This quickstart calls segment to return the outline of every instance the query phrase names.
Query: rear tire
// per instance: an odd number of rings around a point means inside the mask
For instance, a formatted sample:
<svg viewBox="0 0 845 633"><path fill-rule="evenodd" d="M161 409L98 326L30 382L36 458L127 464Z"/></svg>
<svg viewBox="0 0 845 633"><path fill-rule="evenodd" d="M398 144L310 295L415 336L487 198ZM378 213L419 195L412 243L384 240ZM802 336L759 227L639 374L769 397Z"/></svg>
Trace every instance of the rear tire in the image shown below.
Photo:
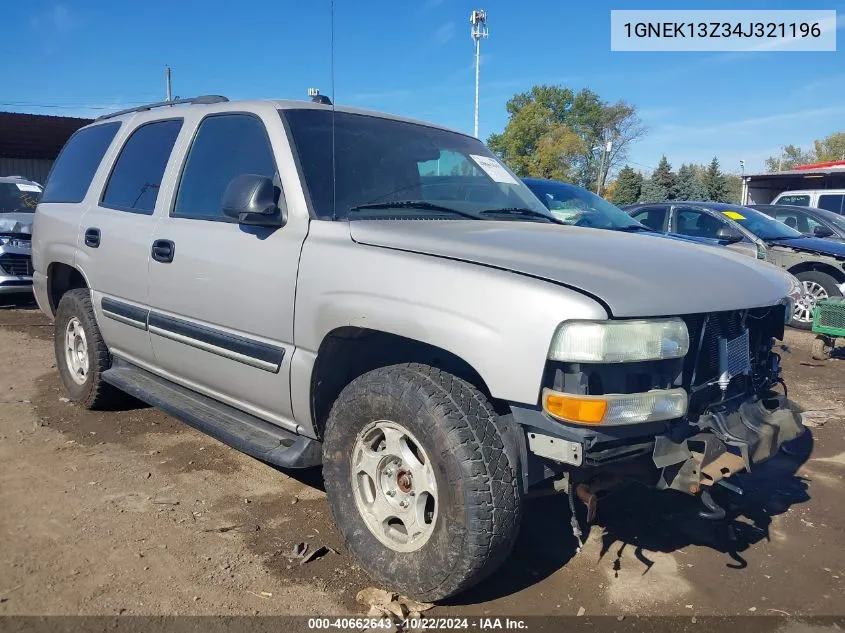
<svg viewBox="0 0 845 633"><path fill-rule="evenodd" d="M54 345L57 367L65 390L70 400L90 409L102 409L118 402L123 396L120 391L102 381L102 373L110 367L110 355L98 328L90 296L90 289L74 289L65 293L60 300L56 314L54 334Z"/></svg>
<svg viewBox="0 0 845 633"><path fill-rule="evenodd" d="M493 572L510 553L519 529L522 498L517 478L517 465L510 462L495 423L497 416L487 398L474 386L450 374L423 364L403 364L373 370L350 382L334 403L326 426L323 456L324 480L333 517L348 546L368 574L381 585L416 599L428 601L443 599L467 589ZM406 521L409 511L400 506L408 501L423 513ZM402 525L412 526L404 531L411 536L403 543ZM427 494L427 500L414 505Z"/></svg>
<svg viewBox="0 0 845 633"><path fill-rule="evenodd" d="M842 296L835 278L823 272L812 270L798 273L794 276L804 285L805 291L813 296L811 304L797 305L789 324L794 328L808 330L812 329L812 308L816 300Z"/></svg>

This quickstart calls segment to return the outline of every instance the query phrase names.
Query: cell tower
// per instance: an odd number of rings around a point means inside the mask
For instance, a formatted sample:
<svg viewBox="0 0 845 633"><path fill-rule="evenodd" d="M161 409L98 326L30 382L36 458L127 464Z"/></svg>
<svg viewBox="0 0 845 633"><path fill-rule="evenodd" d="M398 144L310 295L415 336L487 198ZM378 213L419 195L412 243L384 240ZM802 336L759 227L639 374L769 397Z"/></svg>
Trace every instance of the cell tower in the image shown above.
<svg viewBox="0 0 845 633"><path fill-rule="evenodd" d="M474 136L477 138L479 134L479 90L480 66L480 39L488 37L487 14L485 10L473 10L470 17L471 29L471 36L475 43L476 52L475 53L475 99L474 122Z"/></svg>

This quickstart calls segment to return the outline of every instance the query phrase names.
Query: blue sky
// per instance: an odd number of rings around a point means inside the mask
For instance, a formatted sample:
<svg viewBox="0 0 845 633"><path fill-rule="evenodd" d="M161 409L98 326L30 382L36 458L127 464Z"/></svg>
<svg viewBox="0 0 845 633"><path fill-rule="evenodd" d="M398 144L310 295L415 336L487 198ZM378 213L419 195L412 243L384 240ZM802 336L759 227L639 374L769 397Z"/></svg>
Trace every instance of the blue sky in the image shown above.
<svg viewBox="0 0 845 633"><path fill-rule="evenodd" d="M663 1L576 2L571 0L483 0L476 5L466 0L335 0L335 89L338 103L404 114L471 132L473 123L474 51L468 19L471 8L488 10L490 38L482 43L480 134L483 140L506 125L505 101L515 93L541 83L590 88L609 101L623 99L637 106L650 134L631 149L630 162L639 169L651 170L664 152L675 166L686 161L706 162L716 154L727 171L738 171L741 158L751 171L763 168L763 160L787 143L803 145L845 127L845 42L837 52L691 53L610 52L610 9L664 8L785 9L806 8L804 0L720 1L681 4ZM88 116L164 97L164 64L172 65L174 95L224 94L231 98L305 98L308 86L317 86L326 94L331 92L330 0L146 1L140 4L98 0L30 0L4 6L0 45L3 74L0 110ZM810 7L837 10L840 40L845 32L845 1Z"/></svg>

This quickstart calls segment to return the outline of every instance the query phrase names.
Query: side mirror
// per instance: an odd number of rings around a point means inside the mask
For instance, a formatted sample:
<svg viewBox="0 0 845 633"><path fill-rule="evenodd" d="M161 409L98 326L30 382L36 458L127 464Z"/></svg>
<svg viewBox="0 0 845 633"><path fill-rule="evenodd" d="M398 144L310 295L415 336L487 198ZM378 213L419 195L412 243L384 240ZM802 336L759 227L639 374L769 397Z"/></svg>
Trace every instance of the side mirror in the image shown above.
<svg viewBox="0 0 845 633"><path fill-rule="evenodd" d="M730 243L735 243L743 240L744 238L743 234L736 229L730 226L722 226L717 233L717 240L724 241Z"/></svg>
<svg viewBox="0 0 845 633"><path fill-rule="evenodd" d="M240 224L259 226L283 226L286 221L286 209L283 202L279 203L280 193L274 185L271 178L253 174L242 174L232 179L227 187L223 197L222 206L223 213L229 217L236 218Z"/></svg>
<svg viewBox="0 0 845 633"><path fill-rule="evenodd" d="M814 228L813 232L814 236L820 238L825 238L830 237L835 234L831 229L821 224L817 224Z"/></svg>

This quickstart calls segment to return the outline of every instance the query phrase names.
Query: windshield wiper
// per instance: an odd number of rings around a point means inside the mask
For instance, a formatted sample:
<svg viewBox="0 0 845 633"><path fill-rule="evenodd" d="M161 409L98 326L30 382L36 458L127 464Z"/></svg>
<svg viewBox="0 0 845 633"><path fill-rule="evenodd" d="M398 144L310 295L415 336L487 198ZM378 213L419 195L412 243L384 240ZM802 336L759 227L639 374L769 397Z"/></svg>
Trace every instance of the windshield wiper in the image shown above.
<svg viewBox="0 0 845 633"><path fill-rule="evenodd" d="M478 216L472 213L436 204L421 200L405 200L389 202L364 204L355 206L349 209L349 212L356 212L371 209L414 209L444 212L450 213L475 220L481 220Z"/></svg>
<svg viewBox="0 0 845 633"><path fill-rule="evenodd" d="M504 207L484 210L479 213L482 215L486 214L507 215L515 215L541 218L553 223L565 225L566 223L552 216L529 208L517 207Z"/></svg>

